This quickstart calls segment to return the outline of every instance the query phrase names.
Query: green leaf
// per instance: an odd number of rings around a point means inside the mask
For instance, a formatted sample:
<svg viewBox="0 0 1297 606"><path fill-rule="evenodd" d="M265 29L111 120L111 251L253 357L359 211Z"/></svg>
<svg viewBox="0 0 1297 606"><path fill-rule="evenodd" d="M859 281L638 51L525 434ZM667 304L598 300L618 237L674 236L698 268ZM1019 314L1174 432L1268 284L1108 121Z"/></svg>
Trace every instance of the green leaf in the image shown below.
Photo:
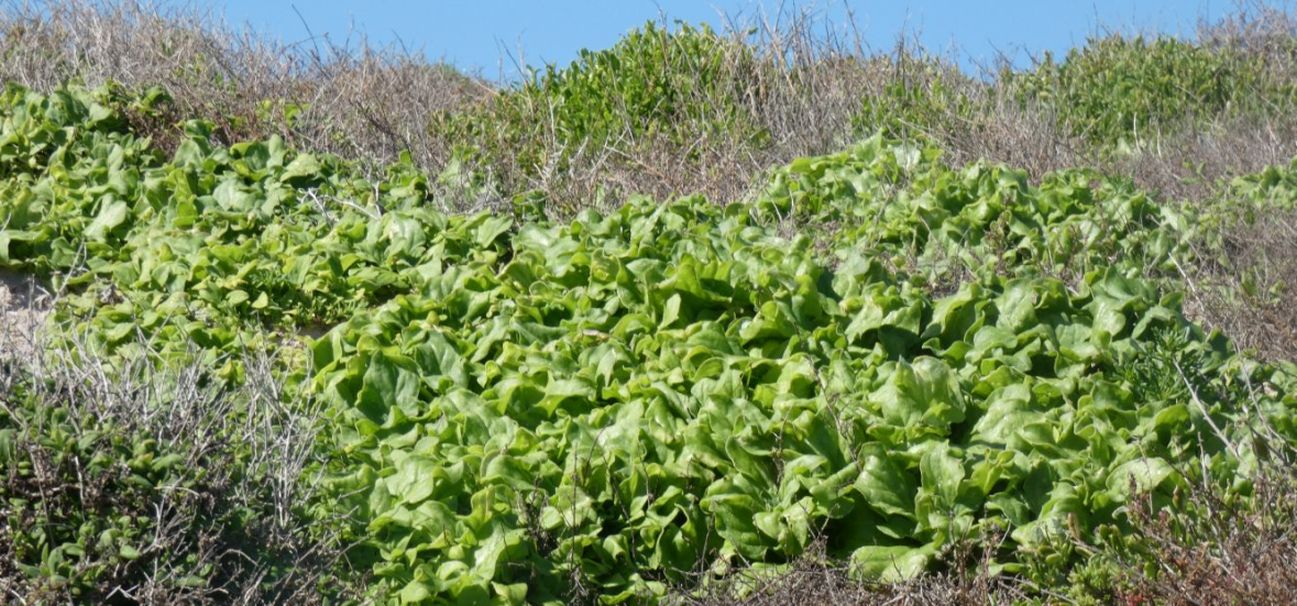
<svg viewBox="0 0 1297 606"><path fill-rule="evenodd" d="M249 300L249 296L247 292L243 290L237 289L228 292L225 297L226 304L232 307L237 306Z"/></svg>
<svg viewBox="0 0 1297 606"><path fill-rule="evenodd" d="M965 405L956 379L945 363L935 358L919 357L912 364L901 363L896 365L886 384L870 397L878 404L885 420L898 426L916 428L921 425L941 430L964 419Z"/></svg>
<svg viewBox="0 0 1297 606"><path fill-rule="evenodd" d="M897 583L915 578L924 572L936 551L930 546L914 547L897 545L895 546L863 546L853 552L850 559L853 573L864 579L888 583Z"/></svg>
<svg viewBox="0 0 1297 606"><path fill-rule="evenodd" d="M913 516L914 496L917 490L916 480L895 461L895 455L886 452L880 445L867 445L859 456L861 471L853 486L863 496L870 507L881 513L890 515Z"/></svg>
<svg viewBox="0 0 1297 606"><path fill-rule="evenodd" d="M1133 486L1135 493L1145 493L1158 487L1162 482L1175 473L1174 469L1164 460L1158 457L1143 457L1120 464L1108 477L1107 485L1110 492L1119 501L1124 501L1133 495L1131 491Z"/></svg>
<svg viewBox="0 0 1297 606"><path fill-rule="evenodd" d="M398 498L401 502L411 505L415 505L425 500L431 496L435 486L434 478L438 469L437 463L421 456L413 455L400 460L396 466L396 472L385 480L388 492Z"/></svg>
<svg viewBox="0 0 1297 606"><path fill-rule="evenodd" d="M403 587L398 596L402 604L421 604L431 599L433 594L431 588L426 584L417 580L412 580Z"/></svg>
<svg viewBox="0 0 1297 606"><path fill-rule="evenodd" d="M670 327L678 319L681 305L681 296L677 293L669 297L663 308L661 320L658 326L659 330Z"/></svg>
<svg viewBox="0 0 1297 606"><path fill-rule="evenodd" d="M509 231L512 226L513 222L512 218L501 215L487 218L477 227L475 235L475 240L478 246L484 248L490 247L499 237Z"/></svg>
<svg viewBox="0 0 1297 606"><path fill-rule="evenodd" d="M924 446L924 453L920 459L921 485L923 490L937 498L936 507L943 509L948 509L954 506L959 493L960 485L965 476L965 470L960 460L953 456L947 443L939 442L926 442Z"/></svg>
<svg viewBox="0 0 1297 606"><path fill-rule="evenodd" d="M320 162L313 154L300 153L285 168L280 177L281 182L297 185L307 184L317 179L322 169Z"/></svg>
<svg viewBox="0 0 1297 606"><path fill-rule="evenodd" d="M124 223L129 213L129 207L125 202L118 200L111 200L105 204L95 218L85 229L85 237L90 240L99 241L105 241L107 233Z"/></svg>

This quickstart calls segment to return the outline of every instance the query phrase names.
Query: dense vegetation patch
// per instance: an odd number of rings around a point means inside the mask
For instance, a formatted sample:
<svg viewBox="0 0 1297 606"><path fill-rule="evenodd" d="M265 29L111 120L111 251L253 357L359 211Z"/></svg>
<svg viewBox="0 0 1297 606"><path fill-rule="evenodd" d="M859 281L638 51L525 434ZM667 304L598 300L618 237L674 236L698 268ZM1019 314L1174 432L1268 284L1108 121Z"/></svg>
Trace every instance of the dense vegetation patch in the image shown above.
<svg viewBox="0 0 1297 606"><path fill-rule="evenodd" d="M584 51L570 66L547 65L513 90L504 91L474 111L445 113L432 127L450 140L461 141L460 153L484 166L517 165L534 179L543 171L563 173L576 153L595 154L607 146L646 146L660 142L680 149L695 148L694 156L687 153L681 160L697 162L697 140L707 137L768 137L752 121L753 90L749 89L754 72L760 68L755 52L737 40L717 33L705 25L697 28L684 23L673 29L650 22L626 35L608 50Z"/></svg>
<svg viewBox="0 0 1297 606"><path fill-rule="evenodd" d="M309 459L311 427L300 403L291 414L282 408L265 377L235 386L212 380L206 368L181 369L141 360L127 366L106 367L91 359L76 363L50 357L43 364L5 357L0 372L0 591L29 603L88 603L227 602L237 599L256 602L296 602L318 594L322 575L334 567L336 555L331 540L301 514L310 486L299 476Z"/></svg>
<svg viewBox="0 0 1297 606"><path fill-rule="evenodd" d="M1104 603L1152 600L1291 602L1294 371L1297 202L1294 23L1282 13L1232 17L1191 40L1108 36L1030 68L972 76L904 44L890 57L813 36L809 21L737 32L649 22L606 49L497 87L401 53L331 48L304 53L135 5L68 1L0 9L0 271L36 275L58 296L38 356L10 347L0 326L0 595L28 601L522 603L695 601L732 589L741 598L816 561L838 571L825 586L902 592L935 572L1009 588L1012 599Z"/></svg>
<svg viewBox="0 0 1297 606"><path fill-rule="evenodd" d="M118 369L140 359L203 369L203 382L232 390L257 378L247 355L275 351L276 405L308 417L314 402L324 407L299 482L324 481L290 508L310 536L350 546L337 570L376 600L487 602L646 601L747 568L779 570L819 541L863 578L899 580L950 564L964 542L1001 536L991 556L995 572L1054 587L1091 554L1074 545L1119 546L1136 495L1173 508L1180 489L1208 482L1241 499L1252 492L1248 473L1271 455L1256 436L1292 437L1290 381L1279 369L1250 362L1184 318L1171 270L1185 262L1193 209L1159 206L1126 183L1079 171L1059 173L1034 186L1022 173L1001 167L947 168L935 148L873 137L838 155L802 159L776 171L755 198L722 206L697 196L662 202L637 197L611 212L584 211L566 222L546 220L536 198L519 195L509 213L444 214L425 176L405 162L374 178L334 156L294 152L276 138L220 146L205 122L189 122L169 157L133 132L123 113L155 98L67 88L45 95L10 86L3 97L0 128L0 264L45 274L68 291L55 311L56 337ZM55 590L75 570L131 561L129 525L114 557L78 534L13 524L18 570ZM166 461L126 433L125 442L85 440L77 447ZM298 543L266 551L269 592ZM88 592L135 576L75 576ZM10 394L22 415L41 414L46 401ZM251 533L235 518L196 517L236 533ZM6 494L11 519L28 520L26 500ZM183 474L172 482L161 467L158 482L204 491ZM32 424L7 411L7 436ZM1272 190L1290 178L1278 171L1257 181ZM50 522L62 528L73 514L60 505ZM230 419L250 419L256 407L231 407ZM211 588L222 576L195 574L191 582ZM24 478L21 459L9 456L10 477ZM788 225L821 227L788 235Z"/></svg>
<svg viewBox="0 0 1297 606"><path fill-rule="evenodd" d="M1035 69L1021 74L1008 74L1019 95L1055 108L1066 126L1082 137L1101 145L1155 143L1167 135L1223 116L1255 115L1291 111L1293 82L1273 78L1274 63L1297 50L1288 39L1286 48L1270 54L1246 53L1230 44L1209 45L1165 37L1147 38L1105 37L1070 51L1060 62L1048 53Z"/></svg>

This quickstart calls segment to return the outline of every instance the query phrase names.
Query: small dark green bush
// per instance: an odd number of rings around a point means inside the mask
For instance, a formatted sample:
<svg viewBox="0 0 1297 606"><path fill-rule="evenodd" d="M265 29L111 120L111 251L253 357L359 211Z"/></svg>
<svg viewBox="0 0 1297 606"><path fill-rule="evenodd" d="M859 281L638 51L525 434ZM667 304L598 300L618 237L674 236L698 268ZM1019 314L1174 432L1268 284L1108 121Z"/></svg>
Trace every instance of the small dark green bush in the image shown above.
<svg viewBox="0 0 1297 606"><path fill-rule="evenodd" d="M894 57L879 58L889 76L881 79L881 90L876 94L869 94L862 99L860 111L852 120L852 126L858 136L867 136L880 131L886 137L904 138L927 136L960 128L961 119L966 122L976 117L980 100L985 96L976 94L982 87L956 68L933 58L903 52Z"/></svg>
<svg viewBox="0 0 1297 606"><path fill-rule="evenodd" d="M1123 141L1130 144L1153 139L1170 130L1198 125L1219 116L1274 111L1277 103L1291 97L1292 85L1268 77L1261 58L1229 47L1215 47L1167 37L1152 39L1111 36L1092 40L1086 46L1071 50L1061 62L1048 53L1033 71L1005 74L1006 85L1015 87L1022 102L1037 101L1055 110L1069 130L1100 145L1113 145Z"/></svg>
<svg viewBox="0 0 1297 606"><path fill-rule="evenodd" d="M93 363L75 366L32 366L0 358L0 595L21 596L30 603L211 603L300 601L319 598L318 573L331 562L327 540L304 526L301 507L285 500L298 477L284 466L295 460L292 427L262 425L261 429L287 438L253 434L261 423L249 421L249 405L268 405L247 399L249 389L229 390L196 371L174 372L144 364L116 379L107 378L113 371ZM266 458L271 442L286 449L274 460Z"/></svg>
<svg viewBox="0 0 1297 606"><path fill-rule="evenodd" d="M548 65L518 88L501 91L491 101L463 111L447 112L435 117L431 129L441 137L458 143L458 157L475 165L520 172L523 179L540 179L543 172L563 173L577 154L603 154L606 149L637 150L663 144L686 163L698 160L700 139L723 138L758 143L770 136L751 119L751 107L760 91L752 87L752 74L760 67L752 47L718 33L707 27L680 23L674 30L650 22L623 37L613 48L600 51L582 50L579 58L567 67Z"/></svg>

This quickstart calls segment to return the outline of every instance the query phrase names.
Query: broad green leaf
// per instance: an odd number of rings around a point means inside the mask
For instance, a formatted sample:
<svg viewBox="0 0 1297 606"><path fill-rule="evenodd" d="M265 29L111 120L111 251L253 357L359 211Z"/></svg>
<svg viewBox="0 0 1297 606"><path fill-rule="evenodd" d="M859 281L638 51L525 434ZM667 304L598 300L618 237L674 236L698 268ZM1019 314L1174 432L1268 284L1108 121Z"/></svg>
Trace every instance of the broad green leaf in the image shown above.
<svg viewBox="0 0 1297 606"><path fill-rule="evenodd" d="M855 550L851 556L852 573L864 579L889 583L893 583L913 579L925 571L933 557L935 550L930 546L915 547L899 545L893 546L863 546Z"/></svg>
<svg viewBox="0 0 1297 606"><path fill-rule="evenodd" d="M125 222L129 212L129 207L125 202L118 200L112 200L106 203L90 224L86 227L85 236L89 240L104 241L108 233Z"/></svg>
<svg viewBox="0 0 1297 606"><path fill-rule="evenodd" d="M435 462L420 456L409 456L399 461L396 466L396 473L385 479L388 492L398 498L404 503L415 505L427 499L432 494L434 487L434 478L438 467Z"/></svg>

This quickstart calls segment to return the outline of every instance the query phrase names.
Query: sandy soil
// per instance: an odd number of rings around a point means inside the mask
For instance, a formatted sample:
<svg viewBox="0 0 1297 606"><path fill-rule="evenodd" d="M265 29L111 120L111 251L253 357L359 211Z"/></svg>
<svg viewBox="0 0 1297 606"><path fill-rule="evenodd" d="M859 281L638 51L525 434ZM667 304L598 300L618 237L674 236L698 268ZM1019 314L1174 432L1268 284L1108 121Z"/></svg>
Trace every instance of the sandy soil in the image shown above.
<svg viewBox="0 0 1297 606"><path fill-rule="evenodd" d="M22 355L33 350L36 332L41 325L48 311L51 298L49 293L30 277L6 271L0 269L0 355Z"/></svg>

